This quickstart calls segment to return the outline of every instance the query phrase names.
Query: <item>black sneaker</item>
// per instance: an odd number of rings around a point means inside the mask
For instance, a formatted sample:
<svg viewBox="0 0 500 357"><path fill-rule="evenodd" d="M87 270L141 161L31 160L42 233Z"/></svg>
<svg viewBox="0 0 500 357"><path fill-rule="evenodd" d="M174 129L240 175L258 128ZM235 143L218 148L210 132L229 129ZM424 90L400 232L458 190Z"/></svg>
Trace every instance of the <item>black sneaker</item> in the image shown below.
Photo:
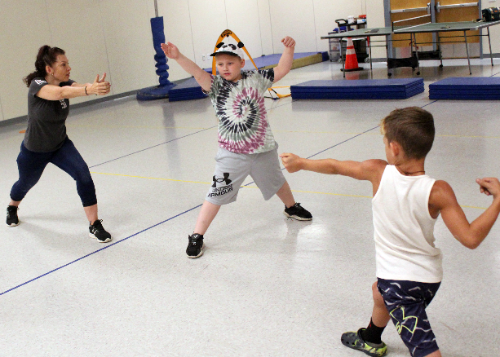
<svg viewBox="0 0 500 357"><path fill-rule="evenodd" d="M285 205L284 215L290 218L302 221L308 221L312 220L312 216L310 212L303 208L300 204L301 203L295 203L295 205L291 206L292 207L288 208L287 209Z"/></svg>
<svg viewBox="0 0 500 357"><path fill-rule="evenodd" d="M111 235L104 228L102 224L102 220L96 220L93 225L89 225L89 236L96 239L101 243L105 243L111 241Z"/></svg>
<svg viewBox="0 0 500 357"><path fill-rule="evenodd" d="M7 212L6 223L8 226L13 227L18 226L20 222L19 221L17 213L18 207L9 205L7 208Z"/></svg>
<svg viewBox="0 0 500 357"><path fill-rule="evenodd" d="M188 237L189 242L186 251L188 258L193 258L191 259L197 258L203 255L203 246L204 248L203 239L204 239L203 235L197 234L193 234L189 236Z"/></svg>

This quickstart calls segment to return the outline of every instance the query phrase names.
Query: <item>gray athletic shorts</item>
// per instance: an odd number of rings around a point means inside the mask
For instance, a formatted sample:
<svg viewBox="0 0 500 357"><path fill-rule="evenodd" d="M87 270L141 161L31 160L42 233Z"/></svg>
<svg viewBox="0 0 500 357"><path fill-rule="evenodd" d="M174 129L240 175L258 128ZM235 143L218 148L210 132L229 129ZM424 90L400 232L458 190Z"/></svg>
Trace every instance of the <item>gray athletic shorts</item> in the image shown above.
<svg viewBox="0 0 500 357"><path fill-rule="evenodd" d="M265 200L269 200L283 185L286 181L281 169L276 145L275 149L264 153L252 154L245 154L235 153L219 148L215 158L216 162L216 166L212 184L206 197L207 202L217 205L223 205L236 201L238 192L244 180L249 174L261 191Z"/></svg>

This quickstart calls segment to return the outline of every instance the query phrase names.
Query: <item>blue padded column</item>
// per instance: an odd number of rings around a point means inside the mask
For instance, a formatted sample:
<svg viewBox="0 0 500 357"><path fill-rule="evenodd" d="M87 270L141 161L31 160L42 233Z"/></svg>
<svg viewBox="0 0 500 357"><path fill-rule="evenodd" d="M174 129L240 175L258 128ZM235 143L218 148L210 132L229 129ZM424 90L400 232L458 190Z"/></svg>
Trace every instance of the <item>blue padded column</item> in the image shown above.
<svg viewBox="0 0 500 357"><path fill-rule="evenodd" d="M138 91L137 96L137 100L151 100L167 98L170 89L175 86L168 79L169 75L168 71L169 67L167 63L168 60L161 48L161 43L165 42L164 28L163 17L150 18L153 40L153 45L156 53L154 57L156 63L155 67L157 68L156 73L159 77L159 86L145 88Z"/></svg>

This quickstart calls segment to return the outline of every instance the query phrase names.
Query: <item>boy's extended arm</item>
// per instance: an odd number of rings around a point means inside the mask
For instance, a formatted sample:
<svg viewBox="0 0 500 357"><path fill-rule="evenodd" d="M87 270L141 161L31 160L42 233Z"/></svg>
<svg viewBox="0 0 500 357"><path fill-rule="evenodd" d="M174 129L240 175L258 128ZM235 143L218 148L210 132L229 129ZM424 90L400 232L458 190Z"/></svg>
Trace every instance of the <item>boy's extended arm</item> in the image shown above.
<svg viewBox="0 0 500 357"><path fill-rule="evenodd" d="M294 51L295 45L295 41L293 38L286 36L288 37L283 38L281 42L282 42L285 47L281 57L278 64L274 69L274 83L279 81L281 79L287 74L288 74L292 67L293 61Z"/></svg>
<svg viewBox="0 0 500 357"><path fill-rule="evenodd" d="M166 44L161 44L162 49L167 57L176 60L179 65L187 72L193 76L197 82L205 91L209 91L211 87L211 75L199 67L196 63L189 59L185 56L178 50L176 46L169 42Z"/></svg>
<svg viewBox="0 0 500 357"><path fill-rule="evenodd" d="M449 184L444 181L436 181L430 195L429 202L430 209L441 213L444 222L450 231L457 240L467 248L474 249L478 247L487 236L495 222L500 212L500 182L495 178L485 178L481 179L477 179L477 183L480 185L481 191L488 195L494 195L493 203L477 218L471 223L469 223L462 209L458 203L455 195Z"/></svg>
<svg viewBox="0 0 500 357"><path fill-rule="evenodd" d="M283 153L280 156L284 165L288 172L292 173L300 170L304 170L327 174L337 174L354 178L360 180L365 180L369 181L373 184L374 194L376 193L384 170L388 162L381 160L367 160L362 162L352 161L341 161L333 159L312 160L299 157L299 156L289 153Z"/></svg>

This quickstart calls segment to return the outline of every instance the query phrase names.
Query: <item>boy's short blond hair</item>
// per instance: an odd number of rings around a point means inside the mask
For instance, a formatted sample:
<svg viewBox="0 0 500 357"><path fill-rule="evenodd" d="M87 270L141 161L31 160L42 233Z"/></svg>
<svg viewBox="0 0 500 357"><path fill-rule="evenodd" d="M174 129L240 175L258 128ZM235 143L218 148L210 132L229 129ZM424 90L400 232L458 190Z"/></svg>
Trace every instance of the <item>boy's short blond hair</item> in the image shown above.
<svg viewBox="0 0 500 357"><path fill-rule="evenodd" d="M408 108L397 109L393 111L381 121L381 130L387 139L389 143L394 141L400 144L405 154L406 158L411 159L418 159L425 158L432 147L435 135L434 119L431 113L419 107L406 107Z"/></svg>

